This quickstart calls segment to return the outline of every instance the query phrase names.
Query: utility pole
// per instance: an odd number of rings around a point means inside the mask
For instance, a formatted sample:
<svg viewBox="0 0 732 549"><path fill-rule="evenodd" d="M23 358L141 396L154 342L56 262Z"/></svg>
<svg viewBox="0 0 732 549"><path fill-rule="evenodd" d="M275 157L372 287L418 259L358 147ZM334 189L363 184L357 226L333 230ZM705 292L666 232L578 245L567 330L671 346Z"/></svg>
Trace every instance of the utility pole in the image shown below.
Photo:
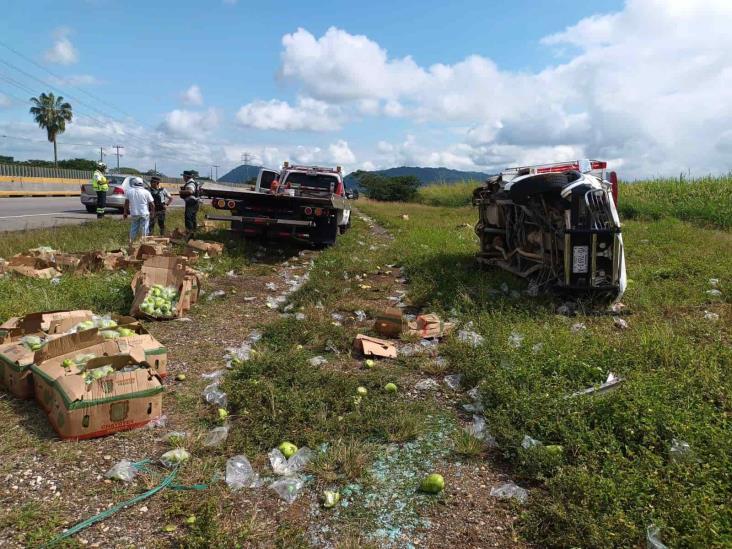
<svg viewBox="0 0 732 549"><path fill-rule="evenodd" d="M213 167L215 170L214 181L217 181L218 179L218 165L213 165Z"/></svg>
<svg viewBox="0 0 732 549"><path fill-rule="evenodd" d="M249 168L249 163L254 160L255 156L247 152L245 152L241 154L241 159L245 166L245 174L246 174L244 183L248 182L249 180L249 174L248 170Z"/></svg>
<svg viewBox="0 0 732 549"><path fill-rule="evenodd" d="M100 147L100 162L103 163L104 161L104 151L103 147Z"/></svg>
<svg viewBox="0 0 732 549"><path fill-rule="evenodd" d="M117 169L118 171L120 167L119 162L120 154L119 150L124 148L124 146L116 145L112 147L112 148L116 149L117 165Z"/></svg>

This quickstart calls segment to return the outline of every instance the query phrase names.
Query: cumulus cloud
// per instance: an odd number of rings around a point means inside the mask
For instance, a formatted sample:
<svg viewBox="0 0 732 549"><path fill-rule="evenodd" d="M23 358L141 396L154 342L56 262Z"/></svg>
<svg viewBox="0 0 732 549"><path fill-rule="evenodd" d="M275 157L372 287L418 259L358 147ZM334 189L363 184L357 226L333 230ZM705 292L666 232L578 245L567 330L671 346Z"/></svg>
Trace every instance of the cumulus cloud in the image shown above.
<svg viewBox="0 0 732 549"><path fill-rule="evenodd" d="M195 137L201 134L205 134L211 131L217 127L219 123L219 116L215 109L212 108L205 111L194 111L182 109L176 109L166 114L164 119L159 128L162 131L170 135L176 136Z"/></svg>
<svg viewBox="0 0 732 549"><path fill-rule="evenodd" d="M47 62L57 64L66 65L75 64L78 60L78 52L69 39L70 29L66 28L60 28L55 31L55 40L51 48L44 53L44 58Z"/></svg>
<svg viewBox="0 0 732 549"><path fill-rule="evenodd" d="M201 106L204 102L202 93L198 85L193 84L186 90L181 94L181 99L184 105L193 106Z"/></svg>
<svg viewBox="0 0 732 549"><path fill-rule="evenodd" d="M689 168L695 174L730 170L728 129L732 123L732 35L732 8L727 0L628 0L621 11L591 16L541 39L541 45L554 51L560 60L538 72L520 72L499 68L492 60L475 54L453 64L418 65L411 57L391 57L383 46L365 36L330 27L320 38L301 28L283 37L281 76L295 85L301 95L339 108L342 116L405 117L416 123L442 124L448 137L456 127L464 133L457 143L446 142L429 154L424 151L417 158L449 161L461 166L467 158L487 168L497 162L554 161L567 154L613 159L624 166L624 177L674 173ZM407 159L410 149L401 144L400 149Z"/></svg>
<svg viewBox="0 0 732 549"><path fill-rule="evenodd" d="M241 107L236 116L239 123L245 126L265 130L271 130L288 131L292 130L321 131L339 130L341 123L340 109L325 102L311 98L300 98L295 105L291 105L287 102L274 99L269 101L255 101Z"/></svg>

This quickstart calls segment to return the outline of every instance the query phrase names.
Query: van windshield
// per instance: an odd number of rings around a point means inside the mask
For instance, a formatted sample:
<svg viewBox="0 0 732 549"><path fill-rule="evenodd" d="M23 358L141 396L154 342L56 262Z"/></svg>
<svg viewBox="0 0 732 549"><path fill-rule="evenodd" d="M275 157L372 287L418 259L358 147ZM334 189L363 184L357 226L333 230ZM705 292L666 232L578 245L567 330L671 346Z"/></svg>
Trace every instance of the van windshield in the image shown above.
<svg viewBox="0 0 732 549"><path fill-rule="evenodd" d="M315 189L321 191L334 192L338 185L338 177L326 174L310 174L302 172L293 172L288 174L285 182L295 189L302 188Z"/></svg>

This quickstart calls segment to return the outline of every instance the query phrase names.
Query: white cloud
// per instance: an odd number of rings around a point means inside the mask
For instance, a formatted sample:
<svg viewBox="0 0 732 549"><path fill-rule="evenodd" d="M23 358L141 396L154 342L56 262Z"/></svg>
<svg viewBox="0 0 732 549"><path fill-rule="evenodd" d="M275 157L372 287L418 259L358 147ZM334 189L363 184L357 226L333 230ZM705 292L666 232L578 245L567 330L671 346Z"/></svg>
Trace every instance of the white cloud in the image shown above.
<svg viewBox="0 0 732 549"><path fill-rule="evenodd" d="M63 77L50 76L49 80L58 86L72 86L76 87L81 86L89 86L99 84L100 82L97 78L92 75L86 74L79 74Z"/></svg>
<svg viewBox="0 0 732 549"><path fill-rule="evenodd" d="M184 105L193 106L202 106L204 101L202 93L198 85L194 84L181 94L181 99Z"/></svg>
<svg viewBox="0 0 732 549"><path fill-rule="evenodd" d="M176 136L193 137L208 133L217 127L219 123L219 116L215 109L211 108L205 111L193 111L182 109L176 109L166 114L164 120L160 126L160 130L170 135Z"/></svg>
<svg viewBox="0 0 732 549"><path fill-rule="evenodd" d="M449 137L454 127L464 127L460 154L453 151L460 143L429 147L414 159L439 159L462 165L467 158L491 167L494 162L553 161L566 154L580 154L622 162L625 177L675 173L689 169L692 173L727 172L732 166L728 153L732 115L732 5L728 0L628 0L621 11L588 17L541 40L543 46L556 49L561 61L538 72L521 72L501 69L490 59L473 54L454 64L419 65L410 57L390 57L384 47L365 36L330 27L320 38L302 28L283 37L281 76L295 85L303 98L309 97L338 108L342 118L398 116L419 123L441 124ZM407 160L409 148L400 147Z"/></svg>
<svg viewBox="0 0 732 549"><path fill-rule="evenodd" d="M45 52L44 58L47 62L64 65L75 64L78 60L78 53L68 37L71 31L67 28L60 28L55 31L55 41L52 47Z"/></svg>
<svg viewBox="0 0 732 549"><path fill-rule="evenodd" d="M236 116L239 123L245 126L265 130L291 131L289 130L328 131L340 129L341 118L339 109L325 102L310 98L300 98L294 106L287 102L274 99L269 101L255 101L241 107Z"/></svg>
<svg viewBox="0 0 732 549"><path fill-rule="evenodd" d="M337 164L351 164L357 160L350 148L347 141L343 140L338 140L337 142L330 145L328 149L331 161Z"/></svg>
<svg viewBox="0 0 732 549"><path fill-rule="evenodd" d="M7 96L1 93L0 94L0 108L9 108L12 104L12 103L11 99Z"/></svg>

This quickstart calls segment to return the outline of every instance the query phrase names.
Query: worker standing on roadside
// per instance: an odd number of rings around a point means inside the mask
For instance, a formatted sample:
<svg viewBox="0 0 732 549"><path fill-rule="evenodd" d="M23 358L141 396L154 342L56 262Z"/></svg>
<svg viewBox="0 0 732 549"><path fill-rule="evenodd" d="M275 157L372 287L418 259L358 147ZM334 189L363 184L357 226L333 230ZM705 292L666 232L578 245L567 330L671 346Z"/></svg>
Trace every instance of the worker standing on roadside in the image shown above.
<svg viewBox="0 0 732 549"><path fill-rule="evenodd" d="M182 173L184 184L180 190L180 197L185 201L185 212L184 214L187 237L190 240L193 236L197 228L197 215L200 204L200 186L195 178L198 174L193 170L187 170Z"/></svg>
<svg viewBox="0 0 732 549"><path fill-rule="evenodd" d="M160 187L160 177L153 176L150 181L150 192L153 198L155 213L150 219L150 223L148 233L150 235L154 234L154 229L157 221L160 231L160 235L164 237L165 229L166 208L171 204L173 199L172 195L164 188Z"/></svg>
<svg viewBox="0 0 732 549"><path fill-rule="evenodd" d="M97 196L96 208L97 218L100 219L104 218L106 206L106 197L109 186L108 185L108 180L105 174L106 170L106 166L103 162L99 162L96 169L93 174L92 179L92 186Z"/></svg>
<svg viewBox="0 0 732 549"><path fill-rule="evenodd" d="M147 235L150 224L150 219L155 216L155 209L153 197L150 192L144 187L144 183L142 179L138 177L134 177L129 180L129 186L125 193L125 200L123 218L126 220L131 214L132 220L129 237L132 244L138 237L143 237Z"/></svg>

